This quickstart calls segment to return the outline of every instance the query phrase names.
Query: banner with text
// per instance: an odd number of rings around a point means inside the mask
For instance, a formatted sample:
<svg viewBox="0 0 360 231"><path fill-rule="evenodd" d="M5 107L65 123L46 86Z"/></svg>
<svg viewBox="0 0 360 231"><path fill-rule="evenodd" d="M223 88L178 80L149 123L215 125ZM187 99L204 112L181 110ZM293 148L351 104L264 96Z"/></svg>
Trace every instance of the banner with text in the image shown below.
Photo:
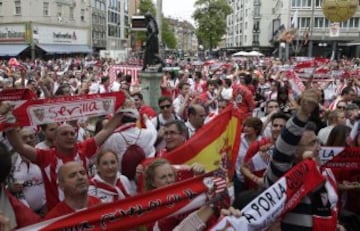
<svg viewBox="0 0 360 231"><path fill-rule="evenodd" d="M322 183L325 179L318 169L315 161L308 159L301 162L294 167L270 187L249 203L242 211L242 216L239 218L228 216L223 218L213 227L209 230L216 231L224 230L245 231L265 230L267 228L278 219L297 206L304 197Z"/></svg>
<svg viewBox="0 0 360 231"><path fill-rule="evenodd" d="M154 222L165 217L198 208L206 203L206 194L209 189L209 185L213 184L216 176L216 172L210 172L203 175L199 176L165 187L119 201L105 204L91 208L58 218L56 218L37 224L20 229L20 231L32 231L39 230L43 231L58 230L126 230L133 229L139 226Z"/></svg>
<svg viewBox="0 0 360 231"><path fill-rule="evenodd" d="M347 171L360 172L360 147L322 147L319 153L320 162L322 167L325 168L337 169L337 171Z"/></svg>
<svg viewBox="0 0 360 231"><path fill-rule="evenodd" d="M0 116L0 130L11 127L18 126L35 126L43 124L76 120L86 117L91 117L105 115L116 112L119 107L125 102L125 94L122 92L118 92L114 93L110 93L91 95L62 97L47 99L32 100L16 101L17 103L13 105L15 107L5 115Z"/></svg>

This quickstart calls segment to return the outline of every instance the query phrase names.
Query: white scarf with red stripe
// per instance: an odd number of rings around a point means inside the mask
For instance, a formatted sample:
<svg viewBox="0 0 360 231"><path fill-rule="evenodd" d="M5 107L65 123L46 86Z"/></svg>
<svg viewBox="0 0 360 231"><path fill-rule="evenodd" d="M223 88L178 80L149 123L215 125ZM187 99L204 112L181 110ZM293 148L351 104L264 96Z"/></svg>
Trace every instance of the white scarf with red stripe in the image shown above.
<svg viewBox="0 0 360 231"><path fill-rule="evenodd" d="M94 192L93 196L97 197L103 201L104 202L110 202L115 201L129 197L131 193L129 187L128 189L125 185L130 183L123 180L124 176L123 175L122 177L120 173L117 173L116 179L114 185L110 185L110 184L106 182L97 174L90 180L90 183L89 192Z"/></svg>

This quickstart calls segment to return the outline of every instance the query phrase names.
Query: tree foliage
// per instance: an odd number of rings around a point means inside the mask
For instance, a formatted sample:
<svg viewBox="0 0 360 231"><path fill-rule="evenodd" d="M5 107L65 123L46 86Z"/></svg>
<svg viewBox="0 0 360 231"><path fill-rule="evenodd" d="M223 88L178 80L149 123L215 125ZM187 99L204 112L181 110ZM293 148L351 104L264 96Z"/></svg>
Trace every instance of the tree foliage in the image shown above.
<svg viewBox="0 0 360 231"><path fill-rule="evenodd" d="M161 29L162 41L167 47L171 49L175 48L176 44L176 39L174 33L171 29L169 25L168 20L162 16L162 27ZM152 1L153 0L141 0L139 5L139 9L140 15L145 15L145 13L150 12L155 18L156 14L156 9ZM143 32L137 32L136 39L138 40L145 41L146 37L145 33Z"/></svg>
<svg viewBox="0 0 360 231"><path fill-rule="evenodd" d="M226 19L228 15L232 13L232 8L228 4L226 0L197 0L195 3L195 7L196 9L192 16L195 21L197 29L196 30L196 34L198 38L202 42L205 49L209 48L210 49L214 48L222 39L226 32Z"/></svg>
<svg viewBox="0 0 360 231"><path fill-rule="evenodd" d="M174 32L172 31L168 21L166 18L162 17L162 38L163 42L166 46L166 47L170 49L174 49L176 46L176 38Z"/></svg>

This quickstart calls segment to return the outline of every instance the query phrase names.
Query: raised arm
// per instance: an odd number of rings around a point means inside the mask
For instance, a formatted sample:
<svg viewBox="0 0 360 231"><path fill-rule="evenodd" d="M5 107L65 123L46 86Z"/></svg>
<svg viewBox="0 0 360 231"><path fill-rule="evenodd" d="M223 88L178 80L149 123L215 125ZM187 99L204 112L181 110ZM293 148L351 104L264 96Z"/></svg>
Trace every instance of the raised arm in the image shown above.
<svg viewBox="0 0 360 231"><path fill-rule="evenodd" d="M123 113L121 112L119 113L115 113L115 114L103 128L103 129L94 136L94 139L97 146L101 146L105 141L113 132L121 123L123 115Z"/></svg>
<svg viewBox="0 0 360 231"><path fill-rule="evenodd" d="M318 90L312 89L308 89L303 92L300 101L300 106L295 116L288 120L286 124L276 142L274 153L265 177L265 186L267 187L271 185L291 168L293 164L296 147L300 140L305 128L304 128L310 117L312 113L318 105L320 98L320 94Z"/></svg>
<svg viewBox="0 0 360 231"><path fill-rule="evenodd" d="M6 136L8 140L16 152L17 152L21 155L22 155L31 161L34 162L36 161L36 149L33 147L24 143L21 139L16 129L12 128L6 132ZM1 102L0 107L0 114L3 116L7 117L8 114L11 113L12 107L8 102Z"/></svg>

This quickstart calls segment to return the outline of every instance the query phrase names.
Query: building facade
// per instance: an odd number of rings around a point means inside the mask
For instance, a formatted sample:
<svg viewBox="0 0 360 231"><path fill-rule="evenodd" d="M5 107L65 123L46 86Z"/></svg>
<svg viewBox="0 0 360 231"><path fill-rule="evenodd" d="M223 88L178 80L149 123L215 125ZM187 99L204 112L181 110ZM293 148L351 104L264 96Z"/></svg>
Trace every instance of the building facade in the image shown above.
<svg viewBox="0 0 360 231"><path fill-rule="evenodd" d="M106 50L123 50L127 48L128 44L128 39L130 26L129 21L129 7L128 0L107 0L107 9L106 7L107 15L107 29Z"/></svg>
<svg viewBox="0 0 360 231"><path fill-rule="evenodd" d="M97 52L101 50L106 49L107 39L107 13L106 9L107 1L105 0L91 0L91 20L90 24L91 32L91 41L92 47L95 52Z"/></svg>
<svg viewBox="0 0 360 231"><path fill-rule="evenodd" d="M170 27L174 33L176 40L176 47L177 51L180 56L192 56L197 53L198 47L198 42L197 37L195 33L195 27L189 22L171 18L168 18L169 25Z"/></svg>
<svg viewBox="0 0 360 231"><path fill-rule="evenodd" d="M236 50L246 50L244 51L259 50L264 52L272 50L271 38L272 21L275 16L272 12L272 10L275 4L274 1L246 0L228 0L228 3L234 11L227 18L227 33L225 37L225 44L226 48Z"/></svg>
<svg viewBox="0 0 360 231"><path fill-rule="evenodd" d="M360 39L359 41L360 33L360 6L357 11L349 20L339 23L339 32L337 36L330 32L333 27L331 22L324 17L321 7L322 3L322 0L305 0L307 1L294 0L288 1L282 0L283 8L289 8L289 16L281 18L285 25L291 25L294 15L298 14L296 24L298 28L298 37L300 41L300 45L304 43L304 35L308 33L308 42L301 48L301 54L305 55L330 57L334 49L336 52L336 57L340 57L344 55L349 57L360 56Z"/></svg>
<svg viewBox="0 0 360 231"><path fill-rule="evenodd" d="M128 45L128 32L129 28L128 5L128 0L30 0L0 0L0 56L15 56L19 54L33 57L40 57L46 55L80 53L89 53L105 49L112 50L116 50L125 49Z"/></svg>
<svg viewBox="0 0 360 231"><path fill-rule="evenodd" d="M359 49L358 45L360 32L359 28L360 18L360 6L356 13L351 19L340 23L340 29L339 36L332 37L330 34L331 22L324 17L321 7L322 0L274 0L270 1L250 0L228 0L229 5L233 8L233 13L227 17L226 49L243 50L247 51L254 50L259 50L268 55L277 55L277 51L279 44L276 40L276 36L280 30L287 29L297 26L297 33L292 44L289 45L288 51L289 55L316 56L329 56L335 46L338 55L354 56L359 55ZM294 17L297 17L296 23L292 24Z"/></svg>
<svg viewBox="0 0 360 231"><path fill-rule="evenodd" d="M71 0L35 1L26 1L22 0L8 1L0 1L0 32L1 36L0 43L0 56L15 56L23 52L32 57L58 53L64 54L71 53L87 53L91 52L89 26L90 21L88 11L88 3L84 0L79 1Z"/></svg>

